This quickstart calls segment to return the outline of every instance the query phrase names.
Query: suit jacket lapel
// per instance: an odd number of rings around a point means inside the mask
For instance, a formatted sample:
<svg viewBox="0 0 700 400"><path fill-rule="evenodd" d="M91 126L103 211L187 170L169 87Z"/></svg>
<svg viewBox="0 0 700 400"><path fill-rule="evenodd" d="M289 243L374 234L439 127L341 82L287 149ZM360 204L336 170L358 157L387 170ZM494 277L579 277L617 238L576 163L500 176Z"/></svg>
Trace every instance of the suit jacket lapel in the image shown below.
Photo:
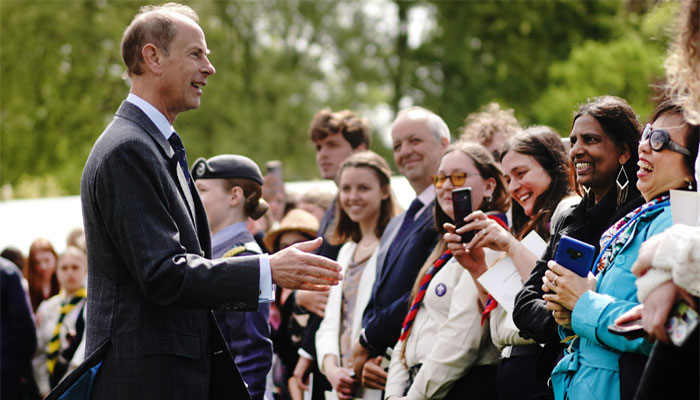
<svg viewBox="0 0 700 400"><path fill-rule="evenodd" d="M430 222L433 210L432 201L421 214L417 218L411 226L401 242L397 244L398 247L393 251L391 253L389 258L385 260L384 267L381 273L382 278L388 275L396 263L397 260L403 251L405 246L410 239L413 233L423 228L426 224ZM397 233L393 233L394 237Z"/></svg>
<svg viewBox="0 0 700 400"><path fill-rule="evenodd" d="M155 125L141 109L125 100L121 105L116 114L118 116L135 122L157 143L167 158L170 166L175 165L177 169L169 168L173 176L174 180L177 182L180 193L187 204L191 218L196 228L197 224L195 216L195 205L190 187L187 183L182 169L178 162L174 159L175 153L169 143Z"/></svg>

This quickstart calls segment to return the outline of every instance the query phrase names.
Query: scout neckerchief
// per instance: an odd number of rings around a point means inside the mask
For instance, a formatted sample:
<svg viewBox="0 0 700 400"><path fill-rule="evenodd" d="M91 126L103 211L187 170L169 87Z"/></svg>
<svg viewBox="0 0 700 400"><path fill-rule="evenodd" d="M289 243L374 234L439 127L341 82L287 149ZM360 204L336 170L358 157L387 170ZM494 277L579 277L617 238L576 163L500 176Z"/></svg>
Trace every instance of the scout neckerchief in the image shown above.
<svg viewBox="0 0 700 400"><path fill-rule="evenodd" d="M421 304L431 280L442 267L452 256L451 250L447 250L441 257L437 259L427 271L421 280L419 288L415 298L412 303L408 313L404 320L402 330L399 341L405 340L409 333L413 322Z"/></svg>
<svg viewBox="0 0 700 400"><path fill-rule="evenodd" d="M73 297L68 300L64 300L61 305L59 318L51 338L47 346L47 368L50 374L52 374L57 361L60 350L60 335L61 329L65 316L73 310L78 303L86 297L86 288L80 288L75 293Z"/></svg>

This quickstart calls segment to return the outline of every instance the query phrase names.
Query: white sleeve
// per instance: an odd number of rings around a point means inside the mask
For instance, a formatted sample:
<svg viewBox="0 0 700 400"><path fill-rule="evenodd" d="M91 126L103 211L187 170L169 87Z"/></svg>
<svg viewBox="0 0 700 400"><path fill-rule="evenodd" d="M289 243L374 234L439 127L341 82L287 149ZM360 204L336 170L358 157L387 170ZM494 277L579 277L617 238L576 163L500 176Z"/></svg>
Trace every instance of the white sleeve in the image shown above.
<svg viewBox="0 0 700 400"><path fill-rule="evenodd" d="M470 274L462 270L457 284L452 295L448 318L439 329L437 339L428 357L423 363L408 393L408 399L441 399L448 393L455 381L465 375L480 357L480 345L484 329L488 329L488 325L481 327L481 310L479 304L478 290Z"/></svg>
<svg viewBox="0 0 700 400"><path fill-rule="evenodd" d="M681 287L694 296L700 296L700 227L693 227L679 224L675 224L663 233L663 239L657 248L652 261L652 268L665 271L669 271L675 284Z"/></svg>

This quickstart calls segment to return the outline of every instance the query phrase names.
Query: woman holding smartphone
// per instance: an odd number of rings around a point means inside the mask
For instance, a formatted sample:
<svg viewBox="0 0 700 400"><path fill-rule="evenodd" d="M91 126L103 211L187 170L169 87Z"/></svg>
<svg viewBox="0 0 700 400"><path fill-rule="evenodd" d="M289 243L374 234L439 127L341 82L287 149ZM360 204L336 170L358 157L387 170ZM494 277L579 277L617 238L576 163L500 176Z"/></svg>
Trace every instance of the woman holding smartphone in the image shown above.
<svg viewBox="0 0 700 400"><path fill-rule="evenodd" d="M637 186L646 203L629 213L605 231L601 239L601 252L593 267L597 277L587 279L579 276L553 261L549 262L542 285L545 301L571 310L570 317L563 319L555 314L556 321L561 322L560 338L568 338L570 344L564 358L557 364L551 374L556 399L601 398L615 400L621 398L621 381L620 356L625 353L648 354L652 343L642 338L631 340L608 332L608 326L624 313L638 305L635 277L630 270L638 255L641 244L651 237L662 232L672 225L669 197L669 189L691 189L695 187L694 164L697 153L700 127L688 124L679 106L667 102L660 105L643 131L638 147L639 158L637 176ZM550 308L558 312L558 307Z"/></svg>
<svg viewBox="0 0 700 400"><path fill-rule="evenodd" d="M462 267L447 248L447 242L441 239L421 270L415 283L409 312L403 324L402 332L392 357L385 389L385 398L399 398L406 396L410 398L451 399L475 398L484 399L496 398L495 376L498 353L489 338L487 325L481 323L482 308L478 290L472 278ZM458 142L449 147L443 156L437 174L433 179L436 189L435 219L438 230L444 234L446 230L445 225L453 227L454 219L454 209L452 201L452 191L457 188L472 187L472 207L486 213L502 213L506 211L509 202L507 190L499 167L488 150L475 143Z"/></svg>
<svg viewBox="0 0 700 400"><path fill-rule="evenodd" d="M523 337L531 338L545 346L537 361L537 379L543 383L547 381L565 346L560 343L555 315L563 322L570 317L570 311L562 309L552 312L543 300L542 279L547 268L547 261L554 258L562 235L566 235L592 245L599 251L600 235L611 225L627 213L642 204L643 200L636 187L636 174L638 158L637 149L641 128L636 115L630 105L623 99L612 96L601 96L581 105L574 116L570 136L569 160L574 167L576 183L584 194L580 204L563 209L561 218L553 225L552 234L545 251L536 263L535 267L516 297L513 318Z"/></svg>
<svg viewBox="0 0 700 400"><path fill-rule="evenodd" d="M550 128L541 126L529 128L511 138L503 148L501 160L510 194L515 201L513 205L513 226L511 230L489 218L482 212L476 211L466 218L467 224L458 232L477 231L473 240L467 245L460 243L458 235L449 235L445 237L461 263L476 281L491 265L487 265L484 248L502 252L510 257L523 280L529 276L539 255L533 252L519 241L533 230L545 240L549 239L552 216L563 199L571 195L565 149L560 137ZM502 360L498 368L498 393L500 399L514 399L531 398L548 392L546 384L535 379L535 365L542 348L532 340L525 339L507 324L508 312L492 298L484 296L485 314L488 318L493 342L501 353Z"/></svg>
<svg viewBox="0 0 700 400"><path fill-rule="evenodd" d="M363 313L370 296L376 274L376 263L379 240L387 224L397 211L390 185L391 172L383 158L369 150L350 155L344 162L338 173L339 194L337 201L335 224L331 242L345 243L339 252L338 261L343 268L344 280L331 288L325 310L325 316L316 334L316 347L320 370L325 374L333 388L334 395L339 399L351 399L355 397L367 399L381 399L381 391L362 388L349 365L352 345L359 337Z"/></svg>

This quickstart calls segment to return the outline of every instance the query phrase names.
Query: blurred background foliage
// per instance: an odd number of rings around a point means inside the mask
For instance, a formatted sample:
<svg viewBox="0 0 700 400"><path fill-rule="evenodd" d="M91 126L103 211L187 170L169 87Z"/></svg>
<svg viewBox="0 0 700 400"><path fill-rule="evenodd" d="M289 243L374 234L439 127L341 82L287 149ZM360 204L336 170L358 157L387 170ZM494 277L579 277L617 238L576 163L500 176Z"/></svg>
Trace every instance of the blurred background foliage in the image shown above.
<svg viewBox="0 0 700 400"><path fill-rule="evenodd" d="M548 124L567 137L575 106L593 95L612 94L626 98L644 120L653 108L663 74L663 63L677 7L676 1L535 0L531 1L394 1L390 0L342 1L259 0L255 1L187 1L199 14L217 74L210 78L199 111L180 114L176 125L188 149L189 161L222 153L243 153L262 165L270 159L283 160L285 180L310 179L318 176L312 144L308 140L308 126L315 112L322 107L355 109L370 119L374 127L373 149L391 160L387 138L391 120L399 108L422 104L444 117L455 137L466 116L494 100L513 110L523 125ZM124 69L119 48L121 33L143 1L37 1L1 0L0 5L0 180L5 196L30 197L78 194L81 171L92 145L128 92L129 84L120 77Z"/></svg>

